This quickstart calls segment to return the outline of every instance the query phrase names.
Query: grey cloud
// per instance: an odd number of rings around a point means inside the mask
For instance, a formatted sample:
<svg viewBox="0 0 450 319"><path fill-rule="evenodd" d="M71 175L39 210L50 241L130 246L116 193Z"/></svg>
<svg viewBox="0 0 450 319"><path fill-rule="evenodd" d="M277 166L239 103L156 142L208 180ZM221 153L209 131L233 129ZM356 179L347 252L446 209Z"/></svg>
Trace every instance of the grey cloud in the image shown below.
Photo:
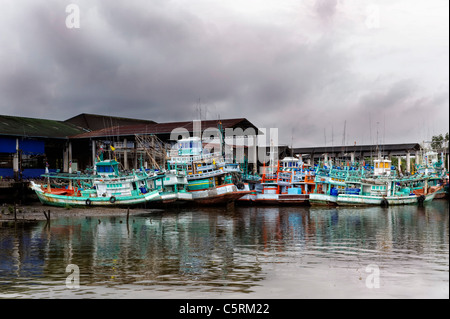
<svg viewBox="0 0 450 319"><path fill-rule="evenodd" d="M372 90L368 93L363 96L360 103L366 110L377 109L381 110L394 108L397 106L401 105L415 94L417 92L415 90L417 86L412 80L408 79L404 80L401 80L392 84L391 87L384 89Z"/></svg>
<svg viewBox="0 0 450 319"><path fill-rule="evenodd" d="M326 21L332 19L336 12L336 8L338 4L338 0L316 0L314 6L315 11L321 19Z"/></svg>
<svg viewBox="0 0 450 319"><path fill-rule="evenodd" d="M355 67L355 46L359 54L363 54L364 49L351 33L351 23L338 33L327 27L317 31L316 22L300 17L290 24L255 21L233 14L232 10L225 12L223 20L215 20L192 7L173 1L79 1L82 16L80 30L70 30L65 27L65 2L53 0L41 1L30 1L18 10L13 10L11 21L23 21L4 26L0 55L6 63L0 74L0 113L63 119L85 112L144 118L159 121L189 120L197 117L196 109L199 99L210 117L245 117L261 127L280 127L280 139L290 144L292 128L295 128L294 143L305 145L323 144L324 127L330 135L332 125L336 135L335 142L341 139L343 123L347 120L349 133L360 136L367 133L367 116L370 110L391 111L397 115L414 108L415 114L432 105L448 106L448 88L437 94L430 93L430 89L416 77L405 79L402 74L376 81L378 75L365 76L361 66ZM333 21L341 2L317 0L309 2L310 8L321 21ZM383 61L390 59L387 54Z"/></svg>

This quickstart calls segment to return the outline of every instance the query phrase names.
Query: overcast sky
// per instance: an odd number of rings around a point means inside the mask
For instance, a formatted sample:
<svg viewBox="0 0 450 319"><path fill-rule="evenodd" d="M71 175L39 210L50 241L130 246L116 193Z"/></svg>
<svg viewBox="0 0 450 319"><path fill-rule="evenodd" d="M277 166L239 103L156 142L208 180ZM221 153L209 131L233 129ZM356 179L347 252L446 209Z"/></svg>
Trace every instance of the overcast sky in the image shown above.
<svg viewBox="0 0 450 319"><path fill-rule="evenodd" d="M129 0L125 1L87 0L0 0L0 114L64 120L80 113L89 113L149 119L159 122L243 117L262 128L278 127L280 142L298 147L307 146L369 144L378 143L400 143L419 142L449 131L449 0L225 0ZM73 22L73 12L65 10L69 4L76 4L80 10L80 28L68 28L66 20Z"/></svg>

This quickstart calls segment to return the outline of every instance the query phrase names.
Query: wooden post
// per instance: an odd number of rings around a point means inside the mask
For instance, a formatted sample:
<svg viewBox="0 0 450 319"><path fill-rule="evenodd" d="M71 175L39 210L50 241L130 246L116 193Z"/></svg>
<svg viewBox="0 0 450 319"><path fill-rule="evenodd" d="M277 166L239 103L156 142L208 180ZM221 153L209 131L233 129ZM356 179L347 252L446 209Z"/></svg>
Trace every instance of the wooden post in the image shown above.
<svg viewBox="0 0 450 319"><path fill-rule="evenodd" d="M124 155L123 161L124 169L127 170L129 169L128 162L128 157L127 144L127 140L128 139L124 138L123 143L123 157Z"/></svg>
<svg viewBox="0 0 450 319"><path fill-rule="evenodd" d="M406 158L406 171L407 173L411 173L411 164L410 155L410 151L407 151Z"/></svg>
<svg viewBox="0 0 450 319"><path fill-rule="evenodd" d="M45 218L46 216L46 219L49 223L50 219L50 210L48 210L48 215L45 210L43 211Z"/></svg>
<svg viewBox="0 0 450 319"><path fill-rule="evenodd" d="M127 209L127 217L126 221L127 225L127 231L129 235L129 206Z"/></svg>

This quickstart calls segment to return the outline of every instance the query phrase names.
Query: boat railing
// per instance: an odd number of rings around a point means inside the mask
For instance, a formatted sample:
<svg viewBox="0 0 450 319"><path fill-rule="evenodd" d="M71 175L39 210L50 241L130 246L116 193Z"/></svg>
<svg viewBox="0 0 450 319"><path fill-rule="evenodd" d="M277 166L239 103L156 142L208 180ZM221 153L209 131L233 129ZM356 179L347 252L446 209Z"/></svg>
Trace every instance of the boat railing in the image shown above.
<svg viewBox="0 0 450 319"><path fill-rule="evenodd" d="M171 164L174 163L188 163L198 161L211 159L211 160L222 157L222 155L219 151L214 153L208 153L199 155L187 156L175 156L170 158L168 162ZM219 160L222 161L224 160Z"/></svg>
<svg viewBox="0 0 450 319"><path fill-rule="evenodd" d="M310 183L311 183L315 181L315 175L313 174L306 174L304 180L305 182Z"/></svg>
<svg viewBox="0 0 450 319"><path fill-rule="evenodd" d="M197 171L202 171L213 170L215 168L213 164L208 164L210 165L198 165L196 168Z"/></svg>
<svg viewBox="0 0 450 319"><path fill-rule="evenodd" d="M277 174L263 174L262 179L263 184L264 182L268 182L273 181L271 182L276 182L277 178Z"/></svg>
<svg viewBox="0 0 450 319"><path fill-rule="evenodd" d="M299 183L304 181L304 177L301 175L294 175L292 181L294 183Z"/></svg>
<svg viewBox="0 0 450 319"><path fill-rule="evenodd" d="M279 173L277 177L279 178L277 179L281 179L290 180L292 176L292 173L291 172L287 172L283 171Z"/></svg>
<svg viewBox="0 0 450 319"><path fill-rule="evenodd" d="M257 175L248 174L244 174L243 176L243 180L252 181L259 181L261 180L261 176Z"/></svg>
<svg viewBox="0 0 450 319"><path fill-rule="evenodd" d="M225 174L223 170L215 170L213 171L206 172L191 174L187 175L187 179L189 180L201 178L207 178L216 176Z"/></svg>

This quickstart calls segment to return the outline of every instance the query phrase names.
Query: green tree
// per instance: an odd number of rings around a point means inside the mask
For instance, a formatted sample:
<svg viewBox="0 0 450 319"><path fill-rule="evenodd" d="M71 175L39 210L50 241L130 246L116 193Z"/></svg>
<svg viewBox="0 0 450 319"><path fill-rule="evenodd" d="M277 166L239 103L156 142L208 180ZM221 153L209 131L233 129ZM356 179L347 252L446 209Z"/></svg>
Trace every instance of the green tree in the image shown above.
<svg viewBox="0 0 450 319"><path fill-rule="evenodd" d="M448 131L445 135L440 134L432 137L431 145L432 149L439 150L446 148L448 149L449 135Z"/></svg>

